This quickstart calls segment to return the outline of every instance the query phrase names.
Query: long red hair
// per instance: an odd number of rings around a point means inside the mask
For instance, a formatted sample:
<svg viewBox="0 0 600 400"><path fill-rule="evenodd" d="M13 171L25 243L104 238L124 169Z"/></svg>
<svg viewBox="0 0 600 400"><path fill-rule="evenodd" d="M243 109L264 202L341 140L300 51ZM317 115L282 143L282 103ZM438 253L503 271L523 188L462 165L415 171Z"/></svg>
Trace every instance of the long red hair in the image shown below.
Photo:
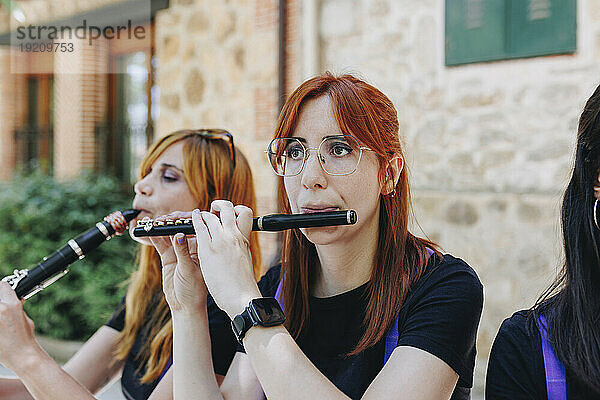
<svg viewBox="0 0 600 400"><path fill-rule="evenodd" d="M167 148L175 143L183 142L183 168L186 181L199 209L208 210L212 201L216 199L224 199L256 209L256 200L251 169L244 155L236 148L236 167L231 174L231 160L228 146L223 140L207 139L193 130L182 130L170 134L160 139L151 147L140 165L140 180L148 174L153 164ZM139 267L131 276L126 296L125 306L126 312L124 329L120 332L115 356L116 360L126 360L138 334L144 329L148 329L148 339L143 345L138 356L141 360L140 365L144 372L141 382L145 383L157 380L167 364L172 352L172 335L173 331L170 311L162 291L162 269L159 255L153 246L140 245ZM253 232L250 238L250 249L256 278L261 273L261 257L257 234Z"/></svg>
<svg viewBox="0 0 600 400"><path fill-rule="evenodd" d="M411 284L423 274L428 256L427 247L437 251L437 245L431 241L417 237L408 231L409 216L412 212L406 162L396 185L396 196L380 196L380 209L378 242L370 280L367 285L368 303L363 324L366 328L364 334L350 355L356 354L374 345L381 340L395 319ZM399 127L396 110L389 98L376 88L350 75L335 76L328 72L304 82L291 94L285 103L279 117L275 133L275 138L292 136L303 105L309 100L321 96L327 96L331 99L334 117L343 133L352 135L375 152L380 165L378 179L383 183L391 159L399 154L404 159L398 131ZM286 315L286 327L295 339L301 336L309 320L309 293L310 276L315 276L310 269L315 268L317 257L316 249L297 228L285 232L282 250L282 292ZM282 177L280 176L277 195L278 205L283 212L291 213L290 206Z"/></svg>

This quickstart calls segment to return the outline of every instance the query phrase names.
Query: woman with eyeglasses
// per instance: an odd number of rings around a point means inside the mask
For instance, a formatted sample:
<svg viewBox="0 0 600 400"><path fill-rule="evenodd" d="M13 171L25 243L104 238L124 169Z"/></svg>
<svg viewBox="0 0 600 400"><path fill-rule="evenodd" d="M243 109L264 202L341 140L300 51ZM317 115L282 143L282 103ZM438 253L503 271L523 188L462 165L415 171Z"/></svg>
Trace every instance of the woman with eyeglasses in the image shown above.
<svg viewBox="0 0 600 400"><path fill-rule="evenodd" d="M267 155L280 183L277 195L280 209L288 213L308 213L352 209L359 215L356 225L291 230L285 233L280 266L272 267L256 285L249 249L252 220L252 208L222 200L212 202L211 212L192 212L199 261L189 256L197 252L178 234L173 239L155 238L154 243L163 260L166 298L172 312L174 335L174 399L360 399L469 399L473 376L476 334L482 308L482 286L475 272L463 261L438 251L436 244L409 233L410 198L406 164L398 132L397 112L390 100L374 87L349 75L336 77L328 73L306 81L293 92L284 105ZM208 292L228 315L240 346L221 387L217 385L206 344L210 341L206 296Z"/></svg>
<svg viewBox="0 0 600 400"><path fill-rule="evenodd" d="M44 353L35 340L32 326L13 290L5 283L0 284L0 362L18 375L19 379L0 379L0 399L89 399L121 372L122 391L126 399L172 399L172 374L171 361L173 334L171 315L162 290L161 265L160 257L148 238L131 237L140 243L139 266L130 278L127 294L108 323L97 331L65 365L62 369ZM255 208L255 197L251 170L244 156L234 148L232 136L225 130L178 130L158 140L148 152L140 166L140 177L135 186L134 208L142 211L130 224L130 231L135 227L137 220L166 214L176 210L208 209L214 199L226 199ZM225 375L237 347L227 315L216 307L211 298L202 300L207 305L211 340L206 344L206 350L214 356L213 371L218 381ZM258 274L261 266L260 252L256 235L251 235L248 244L249 256L255 269L250 274ZM190 247L196 247L195 238L189 237Z"/></svg>
<svg viewBox="0 0 600 400"><path fill-rule="evenodd" d="M518 311L503 322L494 341L489 359L486 381L486 398L491 400L502 399L510 400L531 399L537 400L600 399L600 393L600 200L600 86L598 86L585 105L579 120L574 167L562 201L561 216L563 244L565 256L561 270L551 285L544 292L532 308Z"/></svg>

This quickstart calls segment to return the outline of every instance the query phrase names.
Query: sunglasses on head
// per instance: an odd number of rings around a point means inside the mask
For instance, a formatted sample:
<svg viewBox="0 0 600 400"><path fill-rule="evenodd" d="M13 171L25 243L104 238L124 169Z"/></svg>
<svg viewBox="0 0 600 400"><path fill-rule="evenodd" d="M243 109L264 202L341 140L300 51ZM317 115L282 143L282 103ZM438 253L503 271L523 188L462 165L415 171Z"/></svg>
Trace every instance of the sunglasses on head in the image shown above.
<svg viewBox="0 0 600 400"><path fill-rule="evenodd" d="M201 129L190 132L196 134L204 138L208 139L223 140L227 142L228 146L229 154L231 162L231 176L235 168L236 162L235 148L232 134L227 131L223 129Z"/></svg>

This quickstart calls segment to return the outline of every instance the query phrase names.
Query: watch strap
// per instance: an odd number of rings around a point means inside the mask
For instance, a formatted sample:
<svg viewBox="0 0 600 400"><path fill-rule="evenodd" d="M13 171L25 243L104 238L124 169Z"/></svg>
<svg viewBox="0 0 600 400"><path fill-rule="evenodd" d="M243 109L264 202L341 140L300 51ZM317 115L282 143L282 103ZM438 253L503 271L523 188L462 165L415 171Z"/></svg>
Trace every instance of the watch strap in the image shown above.
<svg viewBox="0 0 600 400"><path fill-rule="evenodd" d="M251 327L259 325L265 327L269 327L283 324L285 317L280 305L274 297L264 297L251 300L249 304L242 313L234 317L232 321L232 329L240 345L246 333Z"/></svg>
<svg viewBox="0 0 600 400"><path fill-rule="evenodd" d="M242 341L246 333L250 328L256 324L252 319L249 311L249 307L246 307L244 311L236 316L231 322L233 331L239 343L242 344Z"/></svg>

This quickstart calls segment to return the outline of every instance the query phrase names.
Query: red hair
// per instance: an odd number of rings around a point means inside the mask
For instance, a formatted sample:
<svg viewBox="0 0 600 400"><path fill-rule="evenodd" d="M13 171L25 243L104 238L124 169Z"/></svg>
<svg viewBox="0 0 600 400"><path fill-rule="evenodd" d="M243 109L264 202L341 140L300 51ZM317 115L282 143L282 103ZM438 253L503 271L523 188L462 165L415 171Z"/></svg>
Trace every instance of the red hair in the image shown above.
<svg viewBox="0 0 600 400"><path fill-rule="evenodd" d="M426 266L428 247L437 251L437 245L430 241L416 237L408 231L408 223L411 206L407 169L405 164L395 188L396 196L381 195L378 239L376 253L367 289L368 303L363 324L366 328L364 334L350 355L356 354L374 345L381 340L394 321L411 284L421 276ZM379 161L378 179L383 183L392 158L399 155L404 159L398 131L399 127L396 110L389 98L376 88L350 75L335 76L328 72L304 82L292 93L285 103L278 120L275 137L291 137L303 106L308 100L325 95L330 97L334 116L342 132L356 137L360 142L374 151ZM301 336L309 321L309 277L313 275L311 269L315 267L317 258L316 249L297 228L285 232L282 250L282 292L286 315L286 327L295 339ZM280 176L277 196L279 208L284 212L290 213L291 209L283 181Z"/></svg>

